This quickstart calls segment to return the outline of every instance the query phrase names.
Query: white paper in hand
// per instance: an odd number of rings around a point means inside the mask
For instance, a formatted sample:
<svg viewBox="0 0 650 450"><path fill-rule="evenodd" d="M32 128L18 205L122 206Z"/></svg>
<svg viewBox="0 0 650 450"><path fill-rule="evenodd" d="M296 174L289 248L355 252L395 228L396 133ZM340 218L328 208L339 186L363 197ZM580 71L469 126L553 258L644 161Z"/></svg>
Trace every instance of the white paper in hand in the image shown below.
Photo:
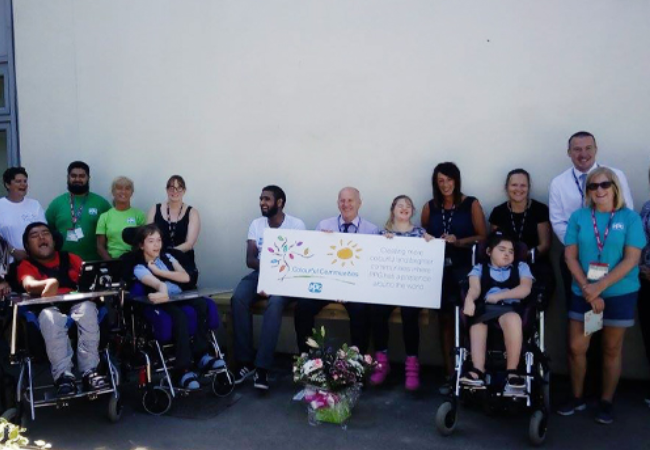
<svg viewBox="0 0 650 450"><path fill-rule="evenodd" d="M584 318L584 335L588 336L602 329L603 327L603 313L596 313L592 310L585 313Z"/></svg>

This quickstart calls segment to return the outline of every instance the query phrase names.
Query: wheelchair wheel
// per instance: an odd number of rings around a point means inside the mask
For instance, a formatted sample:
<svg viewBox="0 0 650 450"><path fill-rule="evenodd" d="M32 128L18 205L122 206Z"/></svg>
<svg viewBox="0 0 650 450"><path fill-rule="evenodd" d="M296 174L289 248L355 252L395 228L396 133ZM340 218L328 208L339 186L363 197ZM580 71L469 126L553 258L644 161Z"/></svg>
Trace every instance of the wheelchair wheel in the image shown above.
<svg viewBox="0 0 650 450"><path fill-rule="evenodd" d="M159 386L154 387L146 390L142 398L142 404L146 412L152 415L163 415L171 409L172 399L171 394L165 389Z"/></svg>
<svg viewBox="0 0 650 450"><path fill-rule="evenodd" d="M212 381L212 390L214 394L218 397L225 397L232 393L235 387L234 382L234 375L229 371L223 371L215 375Z"/></svg>
<svg viewBox="0 0 650 450"><path fill-rule="evenodd" d="M550 371L547 371L543 377L544 384L542 389L543 404L545 409L546 414L550 413Z"/></svg>
<svg viewBox="0 0 650 450"><path fill-rule="evenodd" d="M123 405L121 400L121 396L118 392L117 397L115 395L111 395L108 404L108 410L107 412L108 418L111 423L115 423L119 421L121 417L123 409Z"/></svg>
<svg viewBox="0 0 650 450"><path fill-rule="evenodd" d="M547 416L543 411L537 410L532 414L529 425L529 437L530 441L533 445L538 446L542 444L545 440L547 434L547 430L548 420Z"/></svg>
<svg viewBox="0 0 650 450"><path fill-rule="evenodd" d="M445 402L440 405L437 411L435 420L436 426L441 435L448 436L452 434L455 429L457 422L457 408L450 402Z"/></svg>

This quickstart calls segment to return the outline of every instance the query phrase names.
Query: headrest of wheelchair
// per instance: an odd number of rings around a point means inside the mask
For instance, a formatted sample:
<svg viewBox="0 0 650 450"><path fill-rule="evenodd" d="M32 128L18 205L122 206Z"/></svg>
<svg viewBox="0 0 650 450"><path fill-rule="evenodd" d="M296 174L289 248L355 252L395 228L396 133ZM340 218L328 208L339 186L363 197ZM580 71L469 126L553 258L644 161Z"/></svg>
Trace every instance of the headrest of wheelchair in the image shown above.
<svg viewBox="0 0 650 450"><path fill-rule="evenodd" d="M487 254L488 242L486 241L481 241L476 244L475 249L475 264L481 264L490 260ZM528 258L528 249L525 243L521 242L514 242L515 258L515 262L526 262Z"/></svg>
<svg viewBox="0 0 650 450"><path fill-rule="evenodd" d="M28 252L28 237L31 230L39 226L44 226L49 230L53 237L56 252L62 249L64 241L62 235L58 231L51 227L47 223L41 222L33 222L26 227L24 232L22 236L22 240L24 249Z"/></svg>
<svg viewBox="0 0 650 450"><path fill-rule="evenodd" d="M138 232L141 228L142 227L128 227L130 228L125 228L122 233L122 238L125 243L131 246L134 246L137 238Z"/></svg>

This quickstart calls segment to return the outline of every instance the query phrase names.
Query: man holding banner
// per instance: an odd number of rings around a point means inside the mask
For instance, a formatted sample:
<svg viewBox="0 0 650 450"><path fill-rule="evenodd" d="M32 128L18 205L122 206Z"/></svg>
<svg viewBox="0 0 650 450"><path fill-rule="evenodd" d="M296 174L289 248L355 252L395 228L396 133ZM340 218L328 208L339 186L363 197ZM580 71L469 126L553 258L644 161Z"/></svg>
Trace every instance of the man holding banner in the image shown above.
<svg viewBox="0 0 650 450"><path fill-rule="evenodd" d="M378 234L379 230L377 226L361 218L358 213L362 203L359 190L353 187L345 187L339 192L337 204L340 212L338 216L323 220L316 226L316 231L362 234ZM308 352L306 341L311 334L314 327L315 316L332 301L303 298L299 298L295 311L295 327L299 352ZM362 354L367 351L369 338L369 308L367 304L347 302L343 304L347 311L350 318L350 324L351 344L357 346Z"/></svg>
<svg viewBox="0 0 650 450"><path fill-rule="evenodd" d="M257 289L260 269L259 256L264 243L263 236L264 230L269 228L305 230L304 222L283 212L286 201L286 195L280 187L272 185L263 188L260 198L260 207L262 216L252 221L248 232L246 264L253 271L242 279L235 290L231 300L234 335L234 353L240 367L235 376L235 384L239 384L248 378L254 377L254 387L263 390L269 390L267 373L271 366L280 331L283 309L293 298L275 295L266 296L263 291L258 294ZM267 308L264 312L258 350L256 354L253 347L252 317L250 310L251 305L266 298L268 302Z"/></svg>

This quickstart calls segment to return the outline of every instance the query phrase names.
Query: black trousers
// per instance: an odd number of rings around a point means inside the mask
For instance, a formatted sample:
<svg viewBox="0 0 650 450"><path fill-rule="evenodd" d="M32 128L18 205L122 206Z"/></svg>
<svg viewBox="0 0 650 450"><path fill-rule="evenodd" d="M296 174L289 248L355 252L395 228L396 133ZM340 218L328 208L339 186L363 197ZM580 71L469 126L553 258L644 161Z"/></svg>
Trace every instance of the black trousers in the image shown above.
<svg viewBox="0 0 650 450"><path fill-rule="evenodd" d="M371 305L371 327L374 346L377 351L383 351L388 349L389 335L389 323L390 315L397 306L391 305ZM404 338L406 356L417 356L419 352L419 340L420 336L419 325L419 317L421 308L407 307L401 307L400 309L402 320L403 340Z"/></svg>
<svg viewBox="0 0 650 450"><path fill-rule="evenodd" d="M638 312L639 322L645 347L646 357L650 364L650 281L643 278L640 279L641 285L638 300Z"/></svg>
<svg viewBox="0 0 650 450"><path fill-rule="evenodd" d="M307 352L309 348L306 344L307 338L311 336L315 321L315 316L326 306L333 302L329 301L308 299L298 299L294 314L295 326L298 348L301 353ZM361 303L356 303L348 302L343 304L347 311L350 319L350 323L351 345L357 346L362 354L367 352L369 341L369 305Z"/></svg>
<svg viewBox="0 0 650 450"><path fill-rule="evenodd" d="M158 305L158 308L170 315L172 322L172 336L174 344L175 356L175 371L181 374L190 369L191 365L192 357L199 358L207 352L208 348L207 334L208 330L207 323L207 306L205 298L199 298L181 302ZM189 305L196 311L197 317L197 331L191 343L188 326L188 320L186 315L180 307L185 305Z"/></svg>

